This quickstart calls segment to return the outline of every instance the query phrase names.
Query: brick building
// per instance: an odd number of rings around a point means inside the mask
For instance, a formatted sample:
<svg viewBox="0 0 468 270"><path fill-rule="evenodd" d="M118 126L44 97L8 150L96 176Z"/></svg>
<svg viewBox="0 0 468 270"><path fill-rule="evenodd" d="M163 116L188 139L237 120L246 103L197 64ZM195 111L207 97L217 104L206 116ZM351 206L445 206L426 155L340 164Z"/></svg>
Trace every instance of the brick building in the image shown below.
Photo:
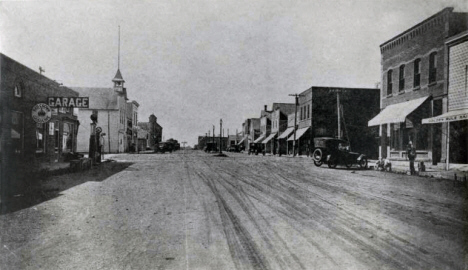
<svg viewBox="0 0 468 270"><path fill-rule="evenodd" d="M468 87L467 83L468 79L468 31L465 31L446 40L448 56L447 100L447 112L441 115L421 120L423 124L436 125L446 124L446 130L441 130L449 135L442 143L442 148L446 150L445 152L449 153L446 161L447 165L450 163L461 163L468 164Z"/></svg>
<svg viewBox="0 0 468 270"><path fill-rule="evenodd" d="M149 145L152 150L156 149L160 141L161 142L162 142L162 138L163 128L157 122L157 117L153 114L152 113L149 117L148 127L149 129Z"/></svg>
<svg viewBox="0 0 468 270"><path fill-rule="evenodd" d="M239 144L243 144L245 151L249 151L250 147L250 143L252 143L260 137L260 118L247 118L242 125L243 133L243 137L239 143Z"/></svg>
<svg viewBox="0 0 468 270"><path fill-rule="evenodd" d="M77 142L77 133L80 125L74 112L73 108L51 108L51 117L49 121L40 124L33 121L32 108L39 103L47 103L47 97L78 97L78 93L69 88L63 86L4 55L0 54L1 73L0 88L0 118L1 128L0 135L1 177L4 181L2 185L7 182L8 178L15 179L14 174L25 169L35 168L31 165L43 162L53 162L65 159L67 153L76 152ZM6 188L3 185L0 189Z"/></svg>
<svg viewBox="0 0 468 270"><path fill-rule="evenodd" d="M366 154L370 157L377 157L377 142L372 130L367 127L368 121L379 112L379 102L380 90L371 88L318 87L314 86L300 93L298 104L296 139L296 145L299 154L310 154L313 150L313 138L318 137L334 137L343 138L349 140L352 150ZM293 133L288 139L288 141L294 140Z"/></svg>
<svg viewBox="0 0 468 270"><path fill-rule="evenodd" d="M418 159L436 162L446 159L446 153L442 146L445 136L446 123L430 125L422 125L422 119L439 115L447 111L447 70L448 56L445 44L446 38L453 36L467 29L467 13L455 13L452 8L446 8L441 11L380 45L381 57L381 113L369 122L369 126L378 126L380 139L379 156L394 159L406 159L406 146L411 141L417 150Z"/></svg>
<svg viewBox="0 0 468 270"><path fill-rule="evenodd" d="M268 135L262 142L264 146L266 153L276 154L280 146L277 139L280 134L287 129L288 121L288 115L295 111L295 104L285 103L273 103L272 107L272 111L270 113L269 117L271 122L270 131ZM286 147L285 143L283 146L284 153L285 153Z"/></svg>
<svg viewBox="0 0 468 270"><path fill-rule="evenodd" d="M131 151L136 151L136 147L138 143L138 110L139 106L138 102L134 101L128 101L126 107L126 113L127 129L126 133L127 137L127 145Z"/></svg>
<svg viewBox="0 0 468 270"><path fill-rule="evenodd" d="M82 87L72 87L72 89L78 92L81 97L89 97L89 108L85 109L79 109L79 120L82 126L78 133L78 144L77 151L85 153L89 151L89 139L91 131L91 122L90 117L94 112L98 117L97 126L102 128L102 132L106 133L103 149L104 153L123 153L128 149L126 132L127 130L127 93L120 70L118 70L113 80L114 88Z"/></svg>

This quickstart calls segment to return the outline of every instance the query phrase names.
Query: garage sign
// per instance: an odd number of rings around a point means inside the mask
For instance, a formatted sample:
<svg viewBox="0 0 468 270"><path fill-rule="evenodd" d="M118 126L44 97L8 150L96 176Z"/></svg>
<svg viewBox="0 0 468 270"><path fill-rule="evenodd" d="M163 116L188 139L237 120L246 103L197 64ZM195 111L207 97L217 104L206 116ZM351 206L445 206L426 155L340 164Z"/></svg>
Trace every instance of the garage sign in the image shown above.
<svg viewBox="0 0 468 270"><path fill-rule="evenodd" d="M48 105L51 107L65 107L84 108L89 108L89 97L49 97L48 100Z"/></svg>

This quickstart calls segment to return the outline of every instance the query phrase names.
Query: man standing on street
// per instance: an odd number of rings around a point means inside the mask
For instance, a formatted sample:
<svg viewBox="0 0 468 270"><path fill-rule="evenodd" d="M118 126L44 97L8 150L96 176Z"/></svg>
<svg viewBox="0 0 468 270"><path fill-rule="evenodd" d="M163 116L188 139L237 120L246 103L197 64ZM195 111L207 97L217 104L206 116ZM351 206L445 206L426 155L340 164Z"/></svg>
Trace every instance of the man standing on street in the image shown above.
<svg viewBox="0 0 468 270"><path fill-rule="evenodd" d="M414 163L416 156L416 150L413 145L411 140L408 145L407 151L407 155L410 162L410 174L413 175L415 174L415 170Z"/></svg>

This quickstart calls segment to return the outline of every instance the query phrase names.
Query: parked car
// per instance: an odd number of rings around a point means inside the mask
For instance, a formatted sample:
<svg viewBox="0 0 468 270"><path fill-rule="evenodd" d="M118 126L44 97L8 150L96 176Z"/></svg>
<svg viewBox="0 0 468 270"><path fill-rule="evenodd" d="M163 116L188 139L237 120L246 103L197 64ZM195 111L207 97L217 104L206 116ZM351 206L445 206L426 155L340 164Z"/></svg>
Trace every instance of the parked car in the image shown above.
<svg viewBox="0 0 468 270"><path fill-rule="evenodd" d="M170 152L170 153L174 150L173 148L173 144L170 142L160 142L158 145L158 152L164 153L166 152Z"/></svg>
<svg viewBox="0 0 468 270"><path fill-rule="evenodd" d="M314 145L315 149L312 156L316 166L320 166L325 162L331 168L335 168L339 164L345 165L348 168L355 164L359 165L362 168L367 168L367 157L363 154L355 152L351 152L350 149L349 142L345 140L328 137L321 137L319 138L314 138Z"/></svg>
<svg viewBox="0 0 468 270"><path fill-rule="evenodd" d="M227 151L230 152L240 152L240 147L237 145L230 145L229 147L228 145Z"/></svg>
<svg viewBox="0 0 468 270"><path fill-rule="evenodd" d="M248 155L253 154L257 155L262 152L262 145L258 143L250 143L249 146L249 150Z"/></svg>
<svg viewBox="0 0 468 270"><path fill-rule="evenodd" d="M212 151L216 152L219 151L216 143L210 142L212 143L206 143L206 145L204 149L205 152L214 152Z"/></svg>

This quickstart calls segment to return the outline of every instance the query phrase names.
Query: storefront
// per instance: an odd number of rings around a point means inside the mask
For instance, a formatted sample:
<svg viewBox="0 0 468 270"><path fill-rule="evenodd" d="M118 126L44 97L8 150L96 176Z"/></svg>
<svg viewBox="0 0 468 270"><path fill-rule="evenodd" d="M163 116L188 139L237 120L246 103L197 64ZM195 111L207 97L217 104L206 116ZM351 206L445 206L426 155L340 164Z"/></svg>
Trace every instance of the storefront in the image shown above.
<svg viewBox="0 0 468 270"><path fill-rule="evenodd" d="M422 124L421 120L426 117L430 117L440 113L442 108L441 104L442 100L433 100L430 96L420 98L390 105L383 110L376 116L368 122L368 126L379 126L379 134L380 140L379 153L379 157L381 157L398 160L399 159L406 159L406 149L411 140L417 151L418 159L423 160L431 160L434 158L440 161L440 142L441 138L440 130L435 127L430 127Z"/></svg>

